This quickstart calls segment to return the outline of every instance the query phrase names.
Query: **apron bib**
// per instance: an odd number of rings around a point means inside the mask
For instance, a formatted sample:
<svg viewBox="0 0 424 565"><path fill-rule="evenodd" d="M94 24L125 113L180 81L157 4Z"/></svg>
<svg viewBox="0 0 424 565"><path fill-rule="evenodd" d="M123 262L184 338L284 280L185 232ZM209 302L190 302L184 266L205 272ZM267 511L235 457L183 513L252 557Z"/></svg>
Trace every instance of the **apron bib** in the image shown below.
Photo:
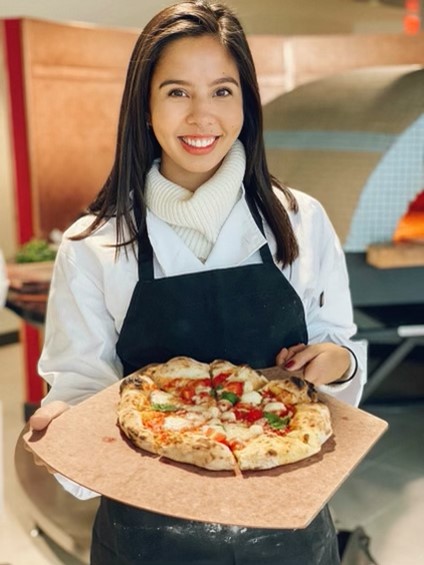
<svg viewBox="0 0 424 565"><path fill-rule="evenodd" d="M218 358L226 359L236 364L247 363L256 369L275 365L275 356L282 347L308 342L303 305L298 295L274 262L267 243L260 249L263 263L157 279L153 276L153 250L145 232L139 242L139 276L117 344L117 351L127 375L149 363L164 362L175 356L185 355L208 363ZM91 565L258 565L339 565L336 533L328 509L324 508L307 529L295 531L238 527L184 520L134 508L103 497L96 518L93 531ZM252 206L251 213L263 233L262 223L256 208Z"/></svg>

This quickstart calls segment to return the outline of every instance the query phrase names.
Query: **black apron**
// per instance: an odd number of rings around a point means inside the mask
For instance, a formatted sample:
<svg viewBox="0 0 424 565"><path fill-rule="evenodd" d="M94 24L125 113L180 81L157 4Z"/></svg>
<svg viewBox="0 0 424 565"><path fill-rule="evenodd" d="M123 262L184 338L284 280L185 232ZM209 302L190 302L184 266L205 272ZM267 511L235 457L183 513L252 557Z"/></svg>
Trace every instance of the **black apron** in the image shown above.
<svg viewBox="0 0 424 565"><path fill-rule="evenodd" d="M139 240L139 276L117 344L117 351L127 375L148 363L163 362L175 356L186 355L207 363L219 358L228 360L236 364L247 363L257 369L275 365L275 356L282 347L308 342L304 311L300 298L274 262L267 243L260 250L263 263L155 279L153 275L153 251L146 233ZM323 509L307 529L299 530L285 530L246 528L184 520L142 510L102 497L93 530L91 565L275 565L339 565L336 533L327 507ZM256 208L251 206L252 215L263 233L262 223Z"/></svg>

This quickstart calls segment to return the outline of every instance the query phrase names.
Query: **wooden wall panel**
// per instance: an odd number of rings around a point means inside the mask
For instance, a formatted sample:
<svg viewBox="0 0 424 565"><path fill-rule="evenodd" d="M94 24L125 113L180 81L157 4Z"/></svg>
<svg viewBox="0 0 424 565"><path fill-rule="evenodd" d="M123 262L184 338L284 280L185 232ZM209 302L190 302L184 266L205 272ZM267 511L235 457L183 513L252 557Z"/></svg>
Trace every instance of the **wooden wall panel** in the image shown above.
<svg viewBox="0 0 424 565"><path fill-rule="evenodd" d="M30 155L33 193L34 229L36 235L46 237L55 228L63 230L71 223L95 196L106 179L113 161L117 122L127 64L138 33L131 30L110 30L87 26L76 26L29 20L24 20L23 39L25 59L26 92Z"/></svg>
<svg viewBox="0 0 424 565"><path fill-rule="evenodd" d="M293 75L286 80L294 87L323 77L358 68L373 67L391 65L424 65L424 32L413 36L401 34L365 34L286 37L284 45L286 70Z"/></svg>

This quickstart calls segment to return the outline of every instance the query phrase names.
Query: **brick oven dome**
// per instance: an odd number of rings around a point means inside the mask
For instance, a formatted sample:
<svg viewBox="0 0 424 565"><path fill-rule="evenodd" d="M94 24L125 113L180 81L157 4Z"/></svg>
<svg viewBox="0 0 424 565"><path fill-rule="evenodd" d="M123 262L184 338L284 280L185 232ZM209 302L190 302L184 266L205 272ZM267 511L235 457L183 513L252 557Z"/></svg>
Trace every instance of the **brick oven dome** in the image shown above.
<svg viewBox="0 0 424 565"><path fill-rule="evenodd" d="M270 171L281 180L316 197L326 208L346 251L363 252L369 244L390 241L400 217L405 213L409 204L424 187L424 69L416 65L369 68L349 71L303 85L279 97L264 107L265 141Z"/></svg>

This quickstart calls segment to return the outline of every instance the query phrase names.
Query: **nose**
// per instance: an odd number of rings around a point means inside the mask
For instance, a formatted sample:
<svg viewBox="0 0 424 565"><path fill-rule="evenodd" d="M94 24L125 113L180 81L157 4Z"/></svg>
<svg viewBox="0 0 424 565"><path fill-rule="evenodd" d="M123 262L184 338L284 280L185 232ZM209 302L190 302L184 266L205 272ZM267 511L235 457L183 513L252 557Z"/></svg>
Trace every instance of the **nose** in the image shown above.
<svg viewBox="0 0 424 565"><path fill-rule="evenodd" d="M187 123L191 125L197 125L203 127L210 125L214 123L216 119L214 115L213 109L213 105L211 100L196 98L198 99L192 99L188 112L187 117Z"/></svg>

